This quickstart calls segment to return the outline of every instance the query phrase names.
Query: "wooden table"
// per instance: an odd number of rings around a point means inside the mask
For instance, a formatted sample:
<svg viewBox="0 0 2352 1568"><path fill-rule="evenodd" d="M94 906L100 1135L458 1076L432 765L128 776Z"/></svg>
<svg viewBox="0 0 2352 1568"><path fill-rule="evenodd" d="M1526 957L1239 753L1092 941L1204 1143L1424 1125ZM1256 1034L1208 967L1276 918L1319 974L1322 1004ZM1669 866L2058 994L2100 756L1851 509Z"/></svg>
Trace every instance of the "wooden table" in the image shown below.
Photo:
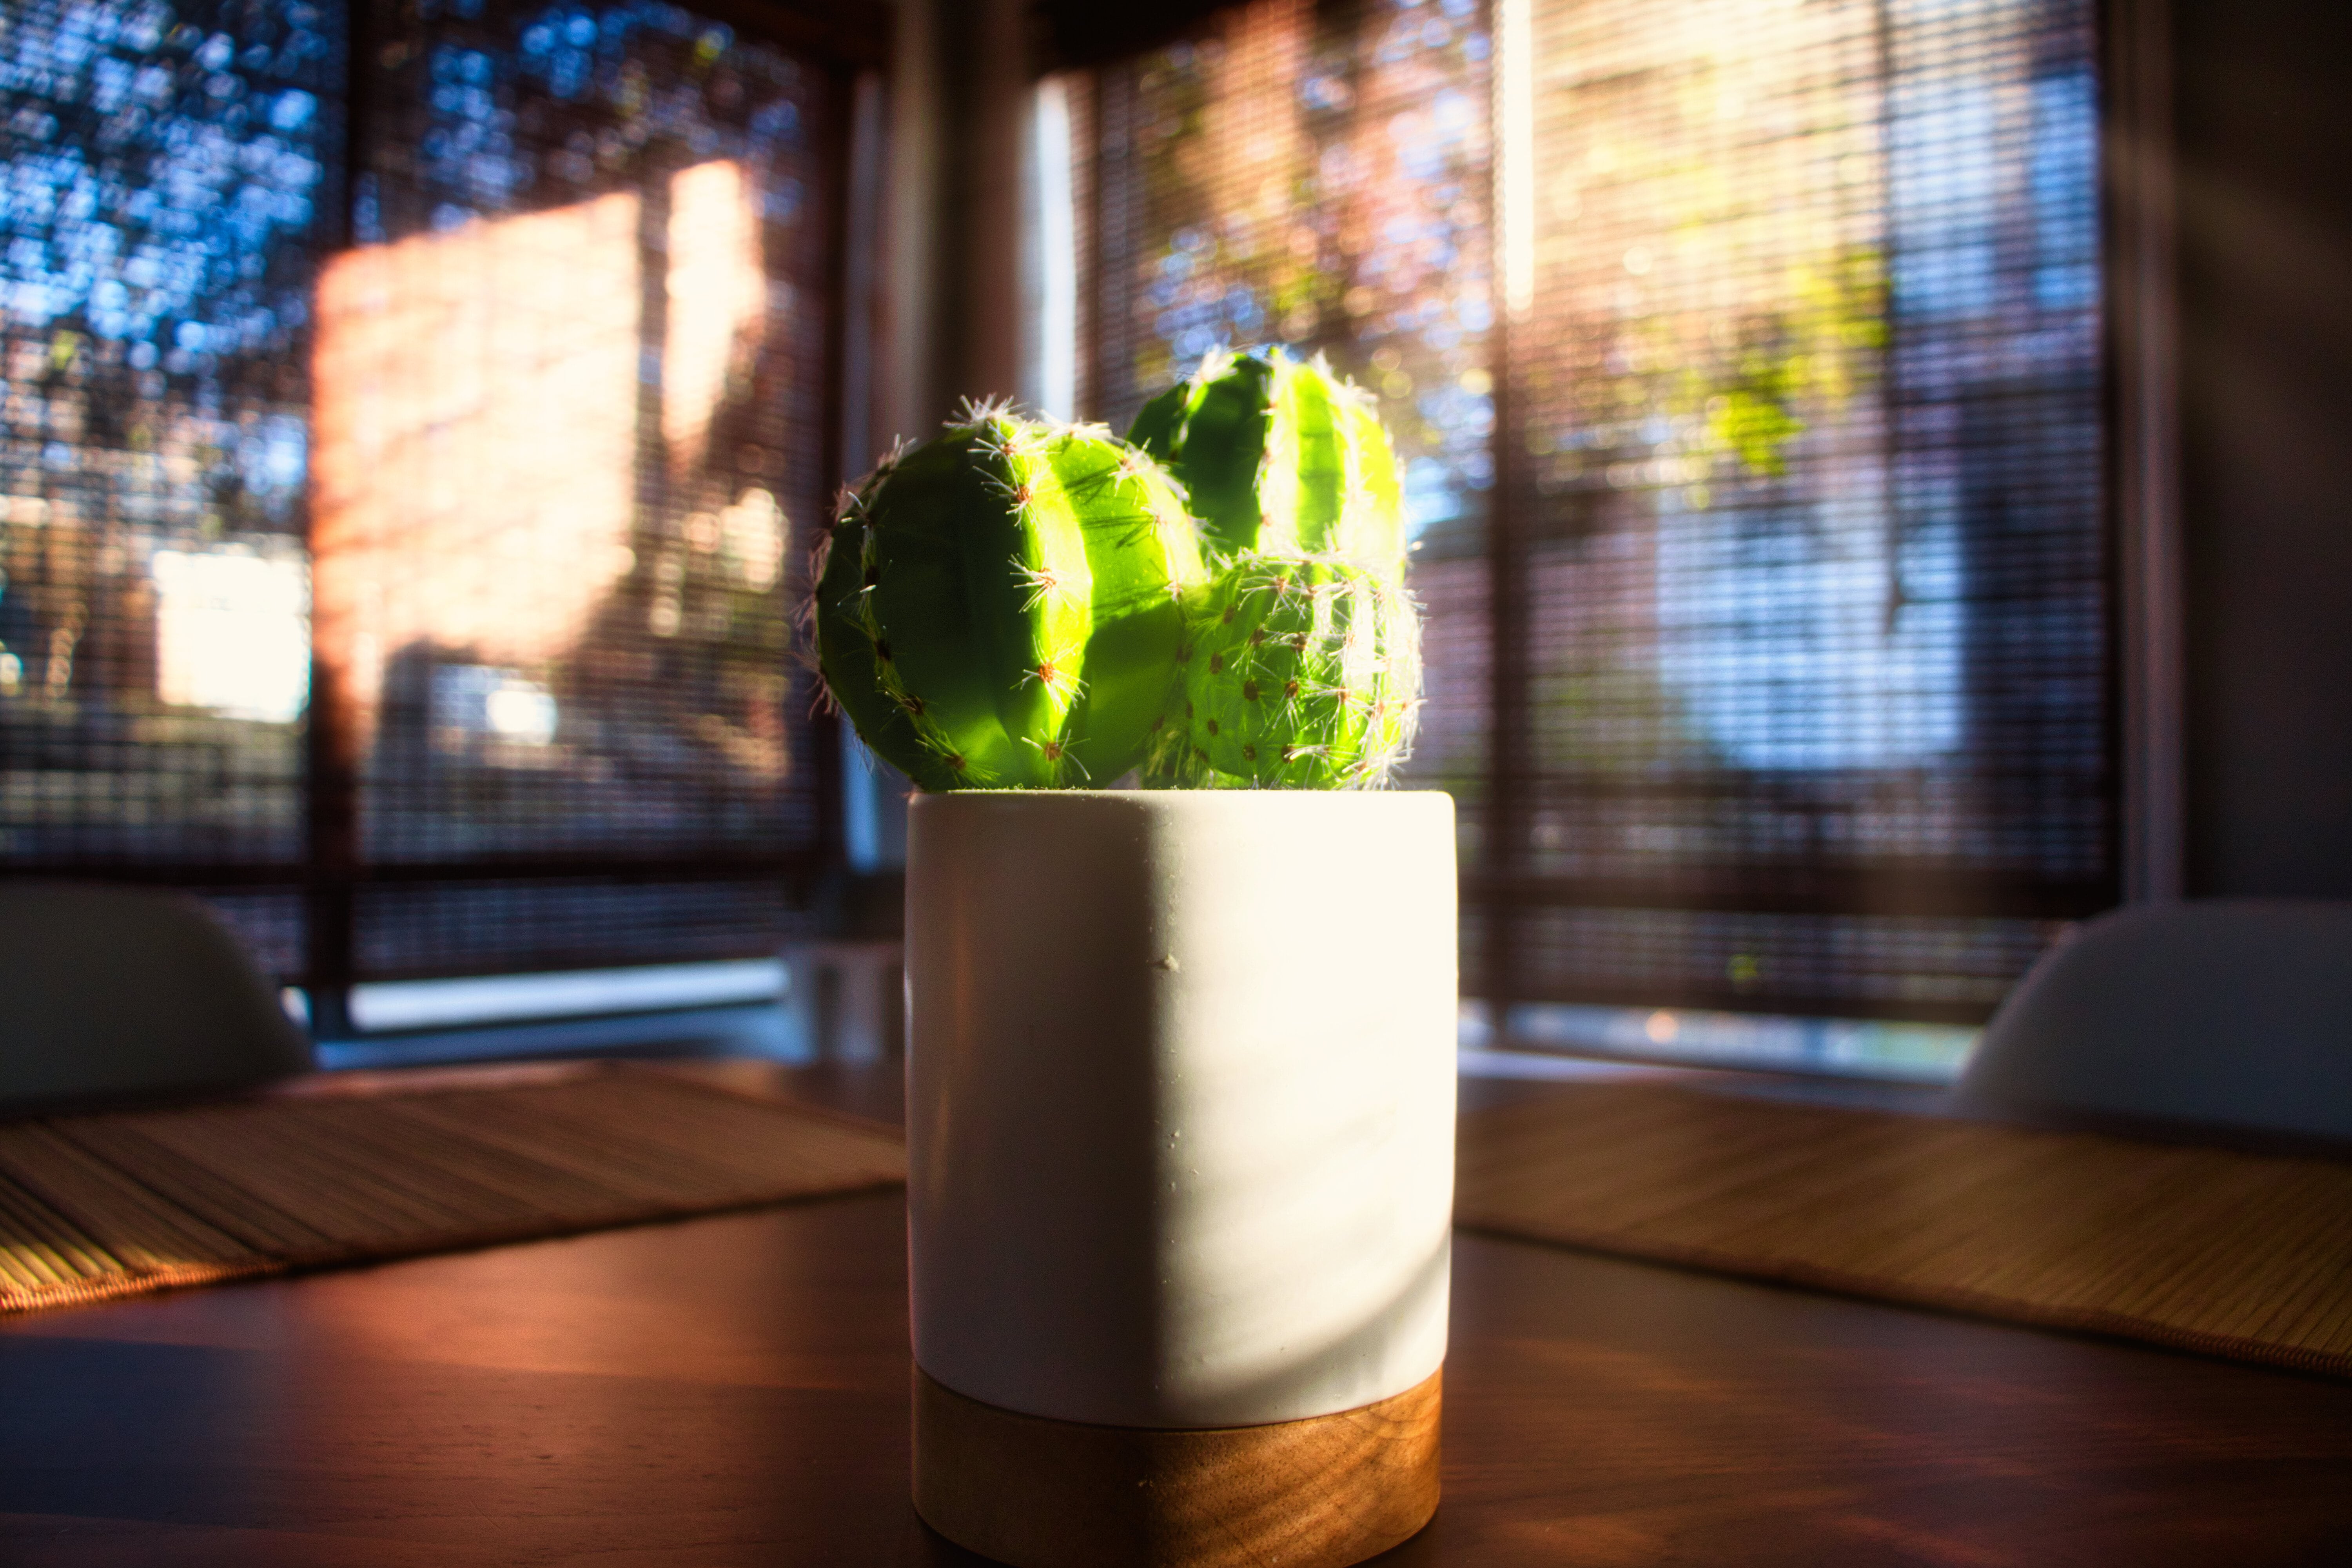
<svg viewBox="0 0 2352 1568"><path fill-rule="evenodd" d="M903 1205L870 1195L0 1321L0 1564L945 1564L980 1561L930 1535L908 1508ZM2170 1564L2352 1563L2352 1385L1464 1235L1457 1242L1453 1351L1447 1371L1445 1501L1430 1529L1381 1561L1391 1564ZM874 1081L818 1075L797 1087L839 1105L888 1106Z"/></svg>

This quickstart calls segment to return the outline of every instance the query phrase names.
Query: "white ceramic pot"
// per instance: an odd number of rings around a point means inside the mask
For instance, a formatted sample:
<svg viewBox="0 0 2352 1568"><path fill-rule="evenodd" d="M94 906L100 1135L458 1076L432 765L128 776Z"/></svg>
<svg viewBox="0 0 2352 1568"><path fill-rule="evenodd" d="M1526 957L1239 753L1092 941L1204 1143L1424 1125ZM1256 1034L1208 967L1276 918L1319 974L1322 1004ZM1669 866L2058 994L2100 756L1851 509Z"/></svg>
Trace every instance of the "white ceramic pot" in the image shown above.
<svg viewBox="0 0 2352 1568"><path fill-rule="evenodd" d="M1441 793L1239 792L958 792L913 801L908 895L909 1196L914 1353L920 1369L945 1389L1003 1412L1121 1428L1249 1427L1355 1411L1428 1383L1445 1351L1455 1072L1456 900L1452 801Z"/></svg>

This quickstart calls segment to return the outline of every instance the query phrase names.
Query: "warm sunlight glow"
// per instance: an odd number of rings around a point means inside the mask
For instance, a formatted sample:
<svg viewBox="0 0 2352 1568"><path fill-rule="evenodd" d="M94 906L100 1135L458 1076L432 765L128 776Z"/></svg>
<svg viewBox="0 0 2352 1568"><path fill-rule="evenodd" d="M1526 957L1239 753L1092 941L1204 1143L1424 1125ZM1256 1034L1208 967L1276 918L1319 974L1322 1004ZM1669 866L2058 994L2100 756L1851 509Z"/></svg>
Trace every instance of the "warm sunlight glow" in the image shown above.
<svg viewBox="0 0 2352 1568"><path fill-rule="evenodd" d="M288 724L299 716L307 696L310 657L306 574L299 559L266 558L242 549L158 552L151 566L156 595L157 695L165 704L209 710L223 716Z"/></svg>
<svg viewBox="0 0 2352 1568"><path fill-rule="evenodd" d="M322 653L343 667L362 721L380 700L387 660L425 645L493 665L533 665L574 645L591 615L630 570L637 439L640 287L637 198L623 193L546 213L501 218L342 255L326 267L319 288L314 538L317 608Z"/></svg>
<svg viewBox="0 0 2352 1568"><path fill-rule="evenodd" d="M730 382L747 379L767 320L767 281L762 258L757 189L736 163L720 161L696 165L671 176L667 230L667 328L663 366L662 432L672 474L695 472L706 460L713 416L727 400Z"/></svg>
<svg viewBox="0 0 2352 1568"><path fill-rule="evenodd" d="M1500 240L1500 268L1506 309L1513 319L1524 317L1533 304L1536 264L1536 189L1531 0L1497 0L1496 10L1496 49L1499 57L1494 77L1498 136L1496 148Z"/></svg>

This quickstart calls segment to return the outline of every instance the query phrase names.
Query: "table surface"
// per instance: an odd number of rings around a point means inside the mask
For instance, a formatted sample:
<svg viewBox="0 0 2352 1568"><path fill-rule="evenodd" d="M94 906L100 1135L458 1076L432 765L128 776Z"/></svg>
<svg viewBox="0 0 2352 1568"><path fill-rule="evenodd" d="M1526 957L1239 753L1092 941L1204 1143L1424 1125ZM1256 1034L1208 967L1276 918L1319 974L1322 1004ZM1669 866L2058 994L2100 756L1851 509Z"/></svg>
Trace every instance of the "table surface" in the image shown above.
<svg viewBox="0 0 2352 1568"><path fill-rule="evenodd" d="M929 1532L908 1507L903 1203L866 1195L0 1321L0 1563L178 1564L948 1564L981 1562ZM1443 1504L1435 1521L1382 1564L2221 1564L2352 1563L2352 1385L2100 1341L1979 1322L1466 1234L1457 1237ZM776 1074L790 1093L887 1114L894 1097L871 1073Z"/></svg>

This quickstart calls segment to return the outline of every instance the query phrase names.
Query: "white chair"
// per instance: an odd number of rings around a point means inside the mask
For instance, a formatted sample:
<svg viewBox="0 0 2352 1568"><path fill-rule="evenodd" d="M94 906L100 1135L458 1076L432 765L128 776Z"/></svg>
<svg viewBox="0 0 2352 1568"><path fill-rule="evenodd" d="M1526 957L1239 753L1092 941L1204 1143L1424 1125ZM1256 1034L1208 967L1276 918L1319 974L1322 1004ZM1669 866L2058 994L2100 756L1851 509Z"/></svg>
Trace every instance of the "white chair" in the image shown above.
<svg viewBox="0 0 2352 1568"><path fill-rule="evenodd" d="M181 894L89 884L0 880L0 1113L95 1097L214 1090L245 1086L310 1069L312 1047L233 934L196 900Z"/></svg>
<svg viewBox="0 0 2352 1568"><path fill-rule="evenodd" d="M1958 1084L1961 1102L1993 1109L2084 1112L2352 1139L2352 903L2228 900L2139 906L2100 916L2037 963L1998 1011Z"/></svg>

